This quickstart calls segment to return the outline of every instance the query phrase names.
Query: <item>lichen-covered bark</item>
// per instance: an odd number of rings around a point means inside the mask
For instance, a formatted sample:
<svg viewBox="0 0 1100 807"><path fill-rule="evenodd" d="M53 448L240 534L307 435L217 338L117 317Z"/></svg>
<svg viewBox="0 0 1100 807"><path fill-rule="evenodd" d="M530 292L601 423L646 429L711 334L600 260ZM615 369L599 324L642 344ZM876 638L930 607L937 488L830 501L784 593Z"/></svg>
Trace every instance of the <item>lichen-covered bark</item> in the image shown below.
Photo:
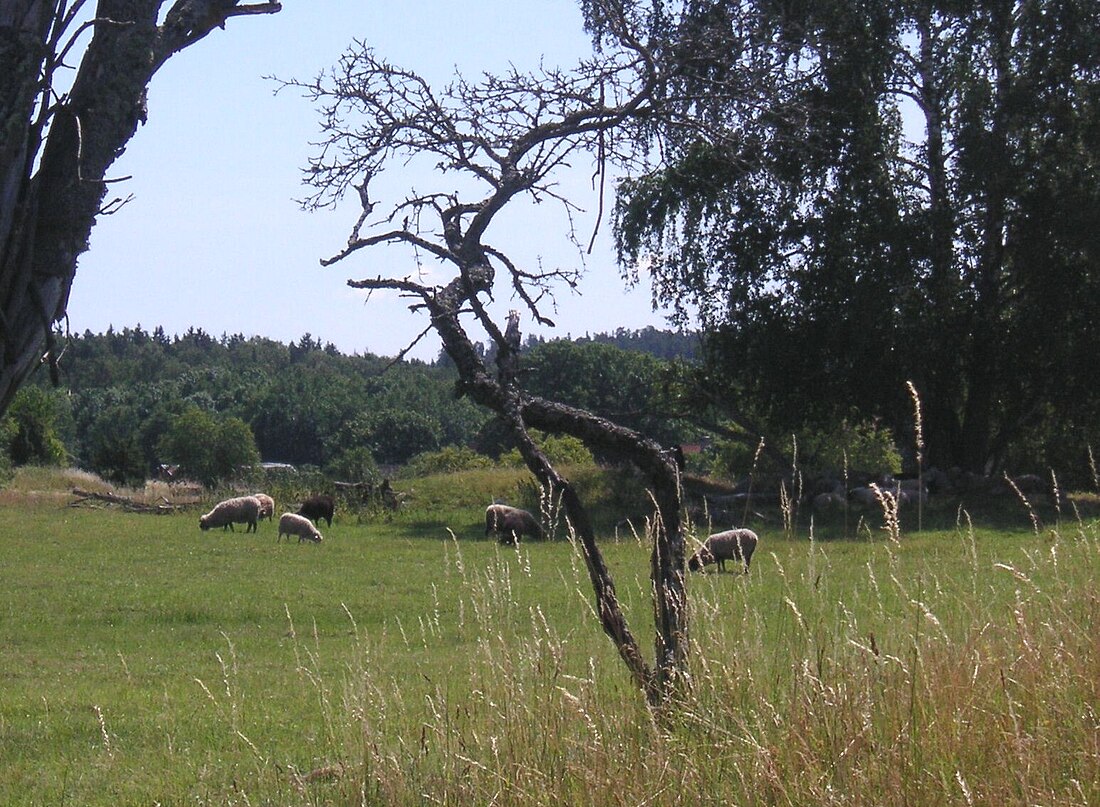
<svg viewBox="0 0 1100 807"><path fill-rule="evenodd" d="M159 26L157 17L164 0L99 0L94 31L68 94L52 105L49 116L38 111L35 100L50 86L58 50L72 34L56 19L56 4L33 0L0 0L0 301L0 415L4 412L25 377L52 353L52 325L64 317L79 255L88 248L89 235L109 190L107 173L145 117L145 91L157 69L172 55L197 41L232 15L278 12L279 2L241 6L229 0L177 0Z"/></svg>

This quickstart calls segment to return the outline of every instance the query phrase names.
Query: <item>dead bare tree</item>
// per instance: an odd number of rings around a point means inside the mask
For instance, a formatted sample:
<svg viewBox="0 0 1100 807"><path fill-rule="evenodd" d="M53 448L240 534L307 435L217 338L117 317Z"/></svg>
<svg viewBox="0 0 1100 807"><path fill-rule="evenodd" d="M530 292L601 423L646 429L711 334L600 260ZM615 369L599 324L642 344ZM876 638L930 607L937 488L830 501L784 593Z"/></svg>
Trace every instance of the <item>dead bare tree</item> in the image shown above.
<svg viewBox="0 0 1100 807"><path fill-rule="evenodd" d="M235 0L176 0L159 22L163 0L100 0L89 16L86 0L0 0L0 351L0 415L4 412L25 377L43 362L57 372L53 325L64 318L79 255L87 249L89 234L98 216L113 212L125 201L117 197L105 202L112 180L106 173L145 119L146 90L154 74L168 59L236 16L274 13L282 9L279 2L240 3ZM68 89L63 89L69 62L90 31L90 37Z"/></svg>
<svg viewBox="0 0 1100 807"><path fill-rule="evenodd" d="M635 34L642 24L619 4L609 2L603 12L603 48L569 72L543 68L531 75L514 70L473 83L458 78L439 93L419 75L389 64L360 42L351 48L334 69L311 82L284 82L318 103L323 136L305 179L314 190L305 205L315 208L334 206L351 188L357 191L362 210L345 247L321 264L334 265L370 247L405 244L417 255L413 272L347 281L352 288L395 292L412 300L411 310L426 315L458 370L460 392L496 413L513 435L527 466L543 487L557 495L583 550L601 624L651 705L667 703L685 681L688 621L685 606L684 553L678 468L670 452L651 439L587 412L525 393L517 378L518 332L501 328L486 309L494 294L511 291L537 323L551 323L544 313L556 290L575 287L580 275L574 270L525 270L489 241L491 224L506 206L520 198L557 201L570 215L578 209L554 184L571 159L589 158L601 170L609 164L628 165L633 158L634 129L650 120L663 77L650 49ZM632 462L644 476L656 506L655 535L651 558L656 636L655 661L648 663L621 610L586 507L572 485L543 454L530 435L530 429L575 436L601 454ZM386 168L426 157L434 160L441 182L461 184L473 191L412 192L373 219L378 202L372 198L372 183ZM468 328L477 326L496 346L496 368L488 367L476 350ZM449 271L444 282L432 282L424 263L425 256ZM580 245L575 232L562 234Z"/></svg>

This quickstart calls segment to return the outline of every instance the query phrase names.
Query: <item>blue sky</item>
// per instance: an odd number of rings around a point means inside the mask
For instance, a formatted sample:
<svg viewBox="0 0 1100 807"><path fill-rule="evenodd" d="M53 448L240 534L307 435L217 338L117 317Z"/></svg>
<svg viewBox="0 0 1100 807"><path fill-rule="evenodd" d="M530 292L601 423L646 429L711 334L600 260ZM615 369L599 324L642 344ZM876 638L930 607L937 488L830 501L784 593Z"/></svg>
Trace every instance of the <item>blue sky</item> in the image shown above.
<svg viewBox="0 0 1100 807"><path fill-rule="evenodd" d="M102 217L92 232L91 249L81 257L69 307L69 328L76 333L140 325L150 330L160 324L172 335L195 325L214 335L237 332L293 342L307 332L346 351L396 355L427 323L408 312L406 300L347 289L346 279L404 272L413 266L411 254L394 251L364 252L326 269L318 261L340 250L359 212L354 199L332 211L304 212L295 201L307 193L299 180L317 134L317 117L309 102L263 77L308 79L333 64L354 38L364 39L391 62L416 71L440 85L458 70L467 75L504 70L510 62L521 68L572 63L588 49L577 6L569 0L526 0L522 3L368 2L364 0L286 1L279 15L232 19L227 27L170 60L150 85L148 118L110 174L133 178L111 185L112 195L135 197L112 216ZM564 336L666 324L651 308L648 286L627 292L615 264L606 217L595 252L584 259L586 274L578 295L563 289L551 314L559 327L536 329L524 317L524 332ZM556 212L547 206L511 211L490 241L521 263L576 267L581 260ZM566 180L574 200L588 212L578 218L580 238L587 240L596 219L597 199L587 183L590 166L578 166L578 174ZM421 191L437 178L407 176L395 169L387 180L396 192L413 184ZM429 360L438 354L439 342L426 339L412 355ZM505 292L496 296L498 313L518 306Z"/></svg>

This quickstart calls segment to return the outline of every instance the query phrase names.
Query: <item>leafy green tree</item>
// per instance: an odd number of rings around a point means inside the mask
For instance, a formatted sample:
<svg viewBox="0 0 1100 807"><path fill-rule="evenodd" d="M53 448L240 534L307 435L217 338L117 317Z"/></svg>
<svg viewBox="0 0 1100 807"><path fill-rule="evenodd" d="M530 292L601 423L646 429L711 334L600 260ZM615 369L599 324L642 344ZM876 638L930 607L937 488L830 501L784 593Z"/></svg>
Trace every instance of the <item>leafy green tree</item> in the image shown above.
<svg viewBox="0 0 1100 807"><path fill-rule="evenodd" d="M252 424L262 455L271 459L300 465L307 464L321 467L327 462L326 445L332 445L331 437L357 414L357 407L349 392L350 381L325 376L308 370L289 373L274 378L254 399L243 415Z"/></svg>
<svg viewBox="0 0 1100 807"><path fill-rule="evenodd" d="M164 461L178 464L183 476L196 480L208 487L213 487L240 474L243 470L259 462L259 456L251 430L245 422L237 417L216 415L193 405L176 418L160 441L159 448Z"/></svg>
<svg viewBox="0 0 1100 807"><path fill-rule="evenodd" d="M1087 368L1100 346L1100 202L1097 82L1100 78L1100 10L1081 0L1040 0L1022 5L994 0L965 4L921 0L852 4L829 1L818 3L769 4L693 3L669 27L663 58L679 67L666 96L710 125L707 130L655 126L669 161L622 184L615 226L624 262L652 267L657 297L686 311L695 305L708 332L711 378L728 380L728 398L764 402L764 417L779 432L838 421L854 408L864 419L879 416L899 434L912 428L905 381L913 380L924 401L926 453L932 463L984 470L998 467L1052 408L1090 432L1097 391ZM765 76L752 73L751 65L769 65Z"/></svg>
<svg viewBox="0 0 1100 807"><path fill-rule="evenodd" d="M10 458L14 465L36 464L47 465L63 465L68 454L58 431L61 406L59 396L38 386L29 385L21 389L16 394L7 414Z"/></svg>
<svg viewBox="0 0 1100 807"><path fill-rule="evenodd" d="M141 426L136 411L129 406L117 405L108 408L97 418L88 431L85 439L84 458L89 467L104 478L117 484L130 484L144 481L150 468L141 443Z"/></svg>
<svg viewBox="0 0 1100 807"><path fill-rule="evenodd" d="M373 456L366 446L359 445L344 450L336 454L326 468L326 472L331 476L339 480L351 482L371 481L378 476L378 468Z"/></svg>
<svg viewBox="0 0 1100 807"><path fill-rule="evenodd" d="M655 439L670 443L677 441L678 424L663 391L669 365L651 355L596 341L580 342L554 340L537 345L522 354L522 372L527 386L533 394L554 398L570 405L582 408L637 430Z"/></svg>
<svg viewBox="0 0 1100 807"><path fill-rule="evenodd" d="M370 432L369 443L372 455L381 462L389 464L401 464L417 455L440 448L439 423L428 414L412 411L404 411L387 409L373 414L370 419Z"/></svg>

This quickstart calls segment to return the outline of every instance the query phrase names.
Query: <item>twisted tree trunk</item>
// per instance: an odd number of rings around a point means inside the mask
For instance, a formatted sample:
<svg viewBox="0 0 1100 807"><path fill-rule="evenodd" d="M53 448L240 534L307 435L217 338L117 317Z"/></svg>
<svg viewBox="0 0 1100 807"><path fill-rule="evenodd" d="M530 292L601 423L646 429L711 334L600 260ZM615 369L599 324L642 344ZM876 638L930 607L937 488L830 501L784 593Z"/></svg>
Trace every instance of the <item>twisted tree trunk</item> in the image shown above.
<svg viewBox="0 0 1100 807"><path fill-rule="evenodd" d="M671 453L646 437L588 412L527 395L515 378L520 342L519 312L510 312L503 330L486 309L499 268L511 282L510 291L540 323L554 324L540 313L540 303L560 282L574 288L580 272L570 269L526 271L484 239L496 215L517 197L559 200L571 215L576 206L560 195L555 176L581 151L593 154L601 168L608 159L629 164L634 147L619 151L620 133L630 122L651 120L653 95L663 81L654 56L637 35L637 7L601 1L598 11L607 31L606 52L570 72L554 71L487 79L485 88L447 88L440 98L425 79L378 58L370 49L356 48L342 60L335 81L291 82L324 108L322 153L311 162L309 183L317 189L309 204L327 207L354 186L364 207L344 248L321 264L334 265L364 248L398 243L453 267L457 274L445 285L435 285L420 273L347 281L352 288L389 291L418 300L411 309L426 312L459 374L459 393L494 412L515 439L526 464L543 488L559 499L585 556L599 621L651 705L669 705L686 676L687 624L678 468ZM585 506L570 481L555 469L528 434L531 428L574 436L602 455L629 461L645 475L658 510L652 558L656 653L650 664L628 626ZM444 172L456 172L473 180L481 192L411 192L375 225L366 221L376 207L368 192L371 183L392 162L428 154ZM472 314L497 349L495 372L486 365L459 319Z"/></svg>
<svg viewBox="0 0 1100 807"><path fill-rule="evenodd" d="M523 394L512 378L517 340L498 339L498 376L490 375L458 319L464 303L479 308L475 290L478 268L468 268L448 286L429 294L426 288L397 281L347 281L352 288L405 287L421 296L449 356L455 363L460 380L460 391L495 413L508 426L528 467L544 489L558 496L583 552L602 629L611 639L635 682L652 706L668 705L683 684L687 655L687 616L679 471L673 456L656 442L587 411ZM559 473L529 436L528 428L577 437L590 447L632 463L647 477L658 511L651 561L655 619L655 664L649 665L621 610L611 574L602 555L588 511L570 481Z"/></svg>

